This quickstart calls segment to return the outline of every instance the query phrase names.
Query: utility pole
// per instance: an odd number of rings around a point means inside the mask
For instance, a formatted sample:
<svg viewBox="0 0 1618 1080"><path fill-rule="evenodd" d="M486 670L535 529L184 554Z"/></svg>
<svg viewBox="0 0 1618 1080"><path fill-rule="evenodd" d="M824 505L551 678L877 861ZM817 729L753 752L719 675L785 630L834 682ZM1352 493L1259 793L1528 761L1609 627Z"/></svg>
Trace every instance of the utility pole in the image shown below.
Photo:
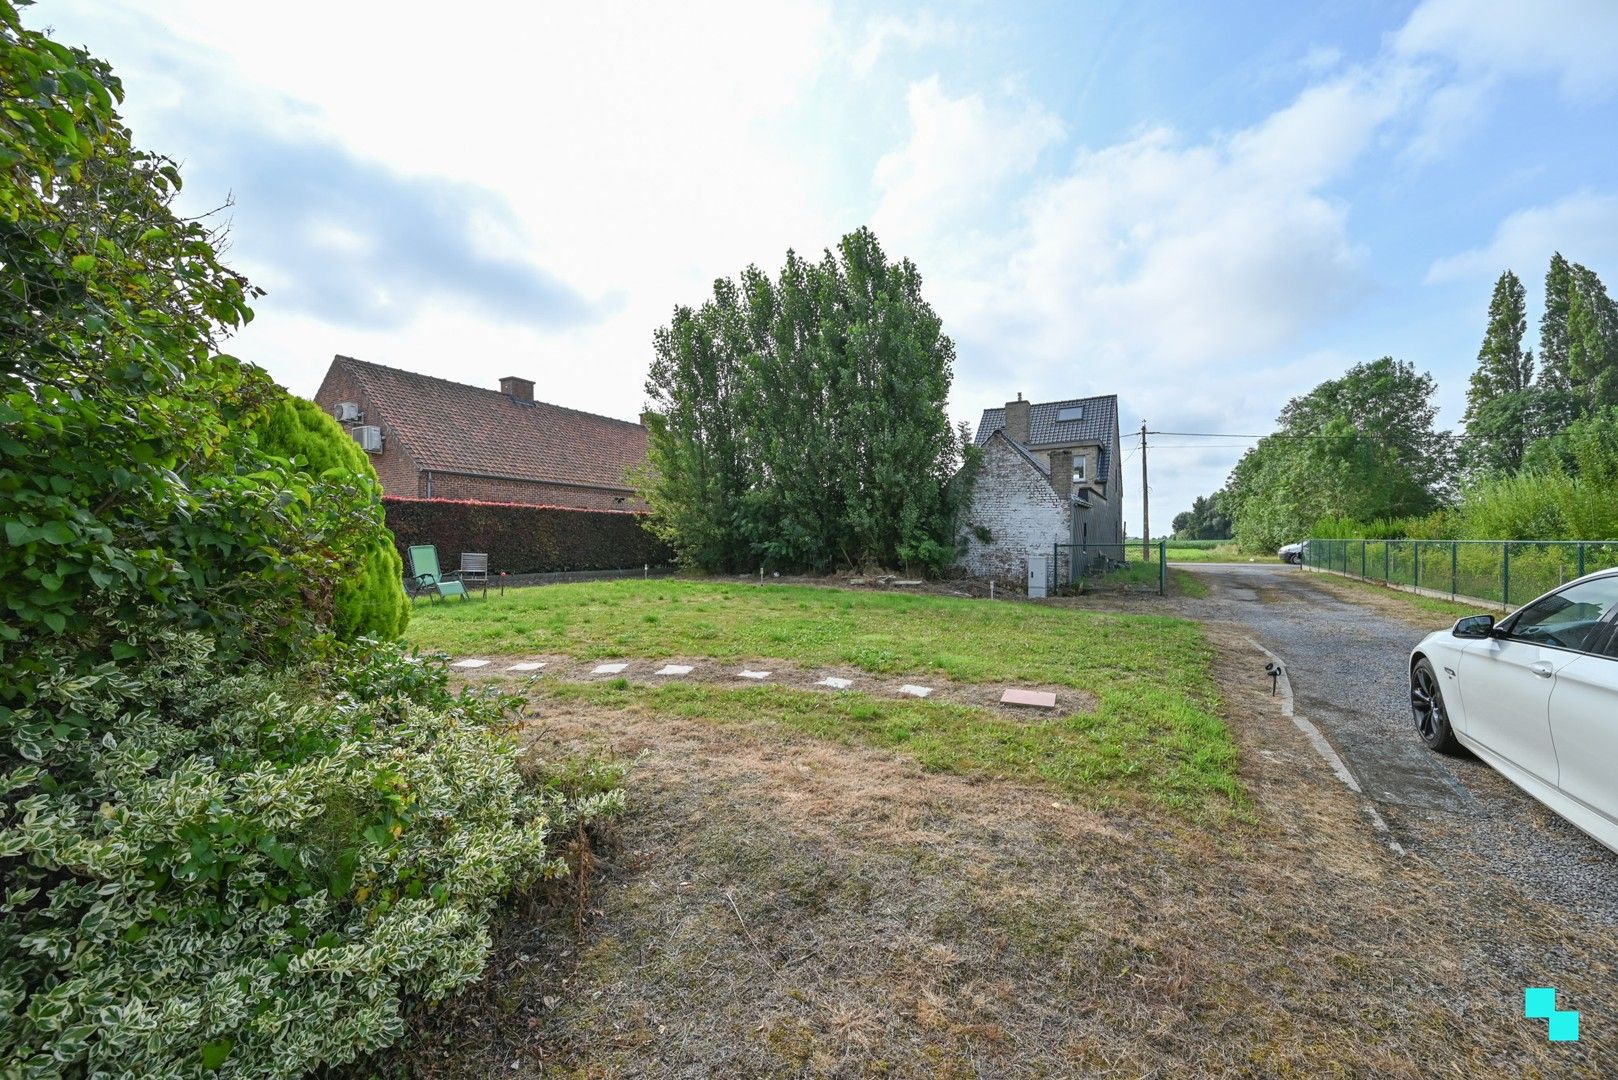
<svg viewBox="0 0 1618 1080"><path fill-rule="evenodd" d="M1149 496L1147 461L1147 424L1143 419L1140 432L1141 448L1142 499L1143 508L1142 531L1142 558L1145 562L1150 559Z"/></svg>

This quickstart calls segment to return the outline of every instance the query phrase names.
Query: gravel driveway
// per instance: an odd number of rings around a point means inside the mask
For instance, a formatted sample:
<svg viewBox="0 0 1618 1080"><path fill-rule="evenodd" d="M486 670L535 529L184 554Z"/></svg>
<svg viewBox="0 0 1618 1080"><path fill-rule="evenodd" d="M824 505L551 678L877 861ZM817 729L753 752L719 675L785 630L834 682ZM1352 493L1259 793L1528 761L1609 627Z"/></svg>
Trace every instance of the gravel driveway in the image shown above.
<svg viewBox="0 0 1618 1080"><path fill-rule="evenodd" d="M1350 598L1340 584L1289 565L1186 565L1211 587L1208 598L1182 600L1189 615L1229 623L1281 658L1289 675L1298 712L1319 727L1373 801L1402 846L1460 874L1480 870L1498 872L1531 896L1618 926L1618 855L1597 844L1472 756L1446 757L1429 752L1415 736L1408 702L1407 669L1409 649L1427 632L1374 593ZM1443 615L1420 615L1435 628L1445 623Z"/></svg>

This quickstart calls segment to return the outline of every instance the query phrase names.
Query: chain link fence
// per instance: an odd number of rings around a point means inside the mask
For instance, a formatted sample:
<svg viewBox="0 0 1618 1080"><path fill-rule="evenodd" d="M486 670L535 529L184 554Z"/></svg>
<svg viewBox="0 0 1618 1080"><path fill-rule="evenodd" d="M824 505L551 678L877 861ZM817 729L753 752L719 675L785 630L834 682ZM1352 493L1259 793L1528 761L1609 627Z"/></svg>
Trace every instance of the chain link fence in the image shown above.
<svg viewBox="0 0 1618 1080"><path fill-rule="evenodd" d="M1391 540L1310 540L1306 542L1303 558L1305 566L1411 589L1425 594L1497 605L1508 610L1589 572L1618 566L1618 542Z"/></svg>
<svg viewBox="0 0 1618 1080"><path fill-rule="evenodd" d="M1151 558L1142 559L1140 542L1131 544L1095 545L1055 544L1049 570L1049 588L1052 595L1075 592L1086 580L1105 585L1147 585L1155 588L1160 595L1166 593L1165 541L1153 541L1151 547Z"/></svg>
<svg viewBox="0 0 1618 1080"><path fill-rule="evenodd" d="M1065 586L1075 586L1086 577L1094 577L1125 568L1128 545L1079 545L1058 543L1053 546L1051 585L1058 590Z"/></svg>

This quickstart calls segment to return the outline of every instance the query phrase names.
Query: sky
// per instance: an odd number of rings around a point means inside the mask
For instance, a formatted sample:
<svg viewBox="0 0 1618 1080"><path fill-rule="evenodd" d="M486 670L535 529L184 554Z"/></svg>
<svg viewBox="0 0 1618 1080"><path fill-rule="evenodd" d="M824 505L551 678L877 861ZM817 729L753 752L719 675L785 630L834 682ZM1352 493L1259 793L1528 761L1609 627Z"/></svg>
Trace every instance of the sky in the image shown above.
<svg viewBox="0 0 1618 1080"><path fill-rule="evenodd" d="M1435 376L1444 425L1457 427L1495 278L1510 267L1528 284L1532 341L1546 264L1557 249L1618 287L1618 10L1613 0L1389 0L878 4L801 0L663 4L289 0L253 5L186 0L43 0L24 20L110 60L125 85L124 113L140 145L183 162L182 209L229 225L226 261L267 291L230 350L308 396L338 353L493 388L502 375L531 377L542 400L632 420L641 409L654 329L750 263L775 271L789 248L814 255L868 224L891 257L910 257L958 350L950 414L968 422L1020 393L1034 401L1117 393L1125 432L1127 521L1139 531L1138 431L1263 434L1287 400L1357 363L1392 354ZM1152 532L1222 482L1247 443L1162 434L1150 438Z"/></svg>

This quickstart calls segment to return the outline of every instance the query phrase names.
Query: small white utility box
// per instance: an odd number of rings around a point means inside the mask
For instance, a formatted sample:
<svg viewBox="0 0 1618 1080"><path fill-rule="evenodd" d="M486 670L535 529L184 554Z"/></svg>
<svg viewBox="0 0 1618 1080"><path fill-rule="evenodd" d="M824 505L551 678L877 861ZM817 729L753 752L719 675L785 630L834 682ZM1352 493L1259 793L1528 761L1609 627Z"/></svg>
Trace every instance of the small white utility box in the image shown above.
<svg viewBox="0 0 1618 1080"><path fill-rule="evenodd" d="M1048 557L1041 555L1032 555L1027 557L1027 595L1032 598L1042 598L1047 596L1048 586Z"/></svg>

